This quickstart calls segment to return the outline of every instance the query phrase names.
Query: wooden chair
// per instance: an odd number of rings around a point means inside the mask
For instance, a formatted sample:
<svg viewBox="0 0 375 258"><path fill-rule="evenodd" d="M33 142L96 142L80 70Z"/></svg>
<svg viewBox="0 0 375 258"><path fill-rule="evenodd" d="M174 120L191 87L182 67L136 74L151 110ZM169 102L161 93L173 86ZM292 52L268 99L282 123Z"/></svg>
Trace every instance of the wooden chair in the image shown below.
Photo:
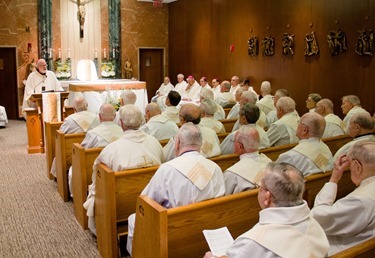
<svg viewBox="0 0 375 258"><path fill-rule="evenodd" d="M95 217L97 232L97 243L100 254L104 257L117 257L117 239L118 235L127 234L127 220L129 215L135 213L137 198L148 183L158 168L159 166L116 172L113 171L103 164L99 164L98 167L96 181L95 204Z"/></svg>
<svg viewBox="0 0 375 258"><path fill-rule="evenodd" d="M45 122L45 149L46 157L47 177L51 180L55 178L50 172L53 160L55 157L55 145L56 131L59 130L59 129L62 124L62 122Z"/></svg>
<svg viewBox="0 0 375 258"><path fill-rule="evenodd" d="M56 170L57 186L59 194L64 201L68 201L69 196L68 179L68 170L72 164L72 153L73 143L80 143L84 138L86 134L84 133L69 134L65 134L61 131L57 129L56 136L56 151L55 149L56 157Z"/></svg>
<svg viewBox="0 0 375 258"><path fill-rule="evenodd" d="M84 230L88 228L88 221L86 211L83 206L83 204L86 200L88 191L88 186L92 183L92 179L93 165L95 160L98 156L103 148L95 148L87 149L83 148L81 144L77 143L73 143L72 156L72 167L73 171L72 180L72 187L74 207L75 217Z"/></svg>
<svg viewBox="0 0 375 258"><path fill-rule="evenodd" d="M142 196L138 197L136 213L136 218L133 245L133 257L137 258L152 257L156 258L175 257L190 257L188 258L202 257L209 248L203 235L202 230L207 229L214 229L227 226L234 239L245 232L258 222L260 207L257 200L258 190L256 189L227 196L221 197L170 209L166 209L147 196Z"/></svg>

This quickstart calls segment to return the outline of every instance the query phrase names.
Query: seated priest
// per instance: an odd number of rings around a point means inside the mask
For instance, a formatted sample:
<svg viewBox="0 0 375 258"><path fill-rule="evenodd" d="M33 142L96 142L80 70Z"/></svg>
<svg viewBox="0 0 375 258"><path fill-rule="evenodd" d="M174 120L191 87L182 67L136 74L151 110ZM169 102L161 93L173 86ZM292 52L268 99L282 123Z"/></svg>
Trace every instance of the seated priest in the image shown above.
<svg viewBox="0 0 375 258"><path fill-rule="evenodd" d="M341 119L341 118L334 114L333 111L333 102L329 99L326 98L321 100L316 104L315 111L319 114L323 116L326 122L326 126L322 138L325 138L337 136L346 134L345 124Z"/></svg>
<svg viewBox="0 0 375 258"><path fill-rule="evenodd" d="M214 115L216 111L216 104L213 100L207 99L205 99L200 103L201 117L200 125L213 129L217 134L225 133L226 131L224 125L218 120L214 117Z"/></svg>
<svg viewBox="0 0 375 258"><path fill-rule="evenodd" d="M274 102L273 97L271 94L272 91L271 84L269 81L263 81L261 84L260 90L262 98L256 103L262 112L263 111L267 116L270 111L275 110L275 106Z"/></svg>
<svg viewBox="0 0 375 258"><path fill-rule="evenodd" d="M224 173L225 193L227 195L255 188L257 187L252 183L259 183L260 175L263 170L272 160L268 158L265 154L259 152L259 134L255 128L243 126L235 133L233 145L234 145L234 152L239 155L240 160L235 164L227 169Z"/></svg>
<svg viewBox="0 0 375 258"><path fill-rule="evenodd" d="M177 107L179 104L181 100L181 96L179 93L179 92L173 90L168 93L168 94L165 101L166 108L165 109L162 113L162 115L166 117L171 121L177 124L179 123L179 110Z"/></svg>
<svg viewBox="0 0 375 258"><path fill-rule="evenodd" d="M321 140L325 127L325 121L322 116L314 112L308 112L303 115L297 127L296 134L300 141L297 146L290 150L279 155L277 162L281 162L288 163L294 166L302 172L305 177L313 174L325 172L332 170L333 166L333 159L332 154L328 146Z"/></svg>
<svg viewBox="0 0 375 258"><path fill-rule="evenodd" d="M115 172L120 171L158 165L162 163L163 157L162 148L158 140L139 129L143 120L143 116L140 109L133 105L129 104L120 108L120 120L121 126L124 132L120 138L109 144L104 148L96 159L93 166L92 183L89 187L89 193L86 202L84 203L84 207L87 211L89 229L96 235L96 228L94 214L96 174L98 164L103 163Z"/></svg>
<svg viewBox="0 0 375 258"><path fill-rule="evenodd" d="M175 139L175 145L174 149L176 158L161 165L152 178L146 188L142 191L141 195L146 195L154 200L166 209L189 204L217 197L223 196L225 190L223 176L221 169L216 163L206 158L200 153L203 140L202 134L200 129L201 127L189 122L182 125ZM136 216L133 214L128 217L128 231L127 250L132 255L132 245Z"/></svg>
<svg viewBox="0 0 375 258"><path fill-rule="evenodd" d="M259 204L262 209L259 213L259 222L248 231L236 238L234 242L226 251L226 255L219 258L278 257L325 257L329 248L329 244L324 231L317 221L312 216L312 214L303 196L305 185L303 176L301 172L290 164L273 162L268 164L266 169L260 178L258 197ZM203 258L215 258L211 252L207 252Z"/></svg>
<svg viewBox="0 0 375 258"><path fill-rule="evenodd" d="M342 111L345 116L343 120L345 122L347 133L349 129L348 129L350 121L352 116L358 113L368 113L369 115L368 111L367 111L361 107L360 100L358 96L354 95L349 95L342 97L342 103L341 107Z"/></svg>
<svg viewBox="0 0 375 258"><path fill-rule="evenodd" d="M165 108L165 101L167 96L170 91L174 89L174 87L170 82L170 81L169 77L165 77L164 80L164 81L156 92L156 94L153 98L152 96L151 102L156 102L160 107L163 111Z"/></svg>

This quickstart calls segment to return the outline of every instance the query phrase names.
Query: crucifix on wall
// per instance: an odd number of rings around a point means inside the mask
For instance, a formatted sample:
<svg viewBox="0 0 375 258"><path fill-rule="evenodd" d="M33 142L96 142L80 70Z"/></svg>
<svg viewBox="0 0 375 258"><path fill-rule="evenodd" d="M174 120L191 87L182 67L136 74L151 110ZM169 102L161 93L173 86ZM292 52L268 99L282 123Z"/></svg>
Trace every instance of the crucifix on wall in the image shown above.
<svg viewBox="0 0 375 258"><path fill-rule="evenodd" d="M83 38L84 36L84 27L86 11L85 6L85 0L77 0L77 4L78 10L77 15L78 13L78 18L80 29L80 38Z"/></svg>

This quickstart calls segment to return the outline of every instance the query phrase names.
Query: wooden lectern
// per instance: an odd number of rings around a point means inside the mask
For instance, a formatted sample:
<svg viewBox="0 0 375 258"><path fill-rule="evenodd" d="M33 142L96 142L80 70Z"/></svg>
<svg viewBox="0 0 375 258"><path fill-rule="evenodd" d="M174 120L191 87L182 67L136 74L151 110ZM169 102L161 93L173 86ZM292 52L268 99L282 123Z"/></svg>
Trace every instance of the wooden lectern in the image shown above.
<svg viewBox="0 0 375 258"><path fill-rule="evenodd" d="M29 154L36 153L44 153L44 131L43 108L43 93L36 93L31 96L35 101L37 105L37 108L32 108L26 109L26 120L28 140L28 144L27 149ZM64 108L64 101L68 98L69 92L60 92L60 106L62 118L63 120Z"/></svg>

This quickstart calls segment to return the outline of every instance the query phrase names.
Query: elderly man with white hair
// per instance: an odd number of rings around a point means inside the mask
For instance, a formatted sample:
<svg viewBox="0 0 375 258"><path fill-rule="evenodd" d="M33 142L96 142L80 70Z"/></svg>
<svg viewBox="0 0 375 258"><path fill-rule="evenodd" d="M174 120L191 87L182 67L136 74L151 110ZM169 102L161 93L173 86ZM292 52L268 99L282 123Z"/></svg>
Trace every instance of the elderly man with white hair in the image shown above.
<svg viewBox="0 0 375 258"><path fill-rule="evenodd" d="M289 97L282 97L277 101L276 108L278 120L272 124L267 132L268 137L270 141L271 146L278 146L291 143L297 143L298 139L296 135L296 131L299 119L299 117L295 115L295 103L293 99Z"/></svg>
<svg viewBox="0 0 375 258"><path fill-rule="evenodd" d="M223 81L220 86L220 93L216 96L215 101L215 102L223 107L232 107L236 102L234 96L234 95L231 91L230 93L231 85L229 81ZM240 86L241 85L238 85L238 89Z"/></svg>
<svg viewBox="0 0 375 258"><path fill-rule="evenodd" d="M182 74L178 74L177 76L177 80L178 82L175 86L174 90L178 92L181 96L183 94L187 85L187 83L184 79L184 75Z"/></svg>
<svg viewBox="0 0 375 258"><path fill-rule="evenodd" d="M332 170L333 166L333 159L332 154L328 146L321 140L325 127L325 121L322 116L314 112L310 112L303 115L297 127L296 134L300 141L297 146L290 150L281 154L277 160L277 162L284 162L293 165L302 172L305 177L313 174L325 172Z"/></svg>
<svg viewBox="0 0 375 258"><path fill-rule="evenodd" d="M338 159L340 155L348 153L347 152L351 146L352 145L359 141L364 140L375 140L374 130L374 126L375 122L372 118L370 114L366 113L357 113L351 117L350 123L348 125L348 132L349 136L353 138L353 140L347 143L338 150L334 155L334 160Z"/></svg>
<svg viewBox="0 0 375 258"><path fill-rule="evenodd" d="M142 191L141 195L146 195L167 209L175 207L189 204L217 197L223 196L225 191L223 176L221 169L216 163L206 158L199 153L203 142L200 127L189 122L182 125L175 139L175 154L176 158L161 165L152 178L146 188ZM132 255L132 242L136 217L133 213L128 220L129 229L128 233L127 250Z"/></svg>
<svg viewBox="0 0 375 258"><path fill-rule="evenodd" d="M214 101L214 93L212 90L204 88L202 88L200 94L200 104L203 100L208 99ZM225 112L222 106L221 106L215 102L214 103L216 106L216 111L214 115L214 117L218 120L226 119L225 118Z"/></svg>
<svg viewBox="0 0 375 258"><path fill-rule="evenodd" d="M348 133L348 129L351 117L355 114L360 113L368 113L369 115L369 112L362 108L361 105L359 97L355 95L348 95L343 97L342 98L342 103L341 107L342 111L345 116L343 120L345 123L347 131Z"/></svg>
<svg viewBox="0 0 375 258"><path fill-rule="evenodd" d="M175 122L169 120L166 116L161 115L161 109L157 103L151 103L146 106L145 112L145 116L147 123L141 126L140 129L146 133L153 136L158 140L162 140L169 139L175 136L179 129Z"/></svg>
<svg viewBox="0 0 375 258"><path fill-rule="evenodd" d="M234 96L237 90L240 86L240 81L239 77L235 75L236 76L232 76L230 83L231 87L230 86L230 91Z"/></svg>
<svg viewBox="0 0 375 258"><path fill-rule="evenodd" d="M275 93L273 100L275 108L274 110L270 111L269 112L266 117L266 128L269 128L271 124L278 120L277 115L276 108L276 104L279 98L280 99L282 97L290 97L289 92L285 89L278 89ZM295 111L297 115L299 114Z"/></svg>
<svg viewBox="0 0 375 258"><path fill-rule="evenodd" d="M120 108L120 120L121 126L124 132L119 139L111 143L104 148L96 159L93 166L92 183L89 187L89 193L84 206L87 211L87 215L89 218L89 229L96 235L96 227L94 217L95 189L96 181L96 173L98 164L102 163L109 167L113 172L131 169L147 167L161 164L163 161L162 147L158 140L139 129L143 120L143 116L140 110L136 106L129 104Z"/></svg>
<svg viewBox="0 0 375 258"><path fill-rule="evenodd" d="M201 114L201 118L200 125L210 128L219 134L222 133L226 133L225 128L223 124L214 117L214 115L216 111L216 103L212 102L214 101L209 99L204 99L200 104Z"/></svg>
<svg viewBox="0 0 375 258"><path fill-rule="evenodd" d="M120 107L124 106L128 104L132 104L134 105L136 103L137 97L135 93L133 91L129 90L124 90L126 91L121 92L120 99ZM115 123L121 126L120 121L120 117L119 110L116 114L115 121Z"/></svg>
<svg viewBox="0 0 375 258"><path fill-rule="evenodd" d="M260 110L262 111L267 115L270 111L275 110L275 106L272 95L271 94L272 91L271 84L269 81L264 81L261 83L260 92L262 96L262 99L261 99L256 103Z"/></svg>
<svg viewBox="0 0 375 258"><path fill-rule="evenodd" d="M156 95L150 100L153 102L157 102L157 103L163 111L164 109L165 111L165 101L167 96L170 91L174 89L173 83L172 85L170 82L170 81L169 77L165 77L164 80L164 81L156 92Z"/></svg>
<svg viewBox="0 0 375 258"><path fill-rule="evenodd" d="M240 155L240 159L237 163L230 167L224 172L225 192L227 195L251 189L256 188L253 182L259 183L259 179L261 171L272 161L265 155L259 153L260 137L256 129L252 127L242 126L235 134L233 143L234 147L234 153Z"/></svg>
<svg viewBox="0 0 375 258"><path fill-rule="evenodd" d="M341 119L341 118L334 114L333 111L333 104L331 100L326 98L319 101L318 101L315 108L315 112L323 116L326 122L326 126L322 138L325 138L337 136L346 134L345 131L345 124Z"/></svg>
<svg viewBox="0 0 375 258"><path fill-rule="evenodd" d="M346 154L341 155L336 161L330 179L316 196L314 206L312 209L313 216L323 228L328 238L330 246L328 254L330 256L367 240L375 237L375 165L375 141L370 141L364 140L354 143ZM350 167L351 178L352 182L358 187L355 190L343 198L336 200L338 184L344 172Z"/></svg>
<svg viewBox="0 0 375 258"><path fill-rule="evenodd" d="M273 162L268 164L266 169L261 178L260 183L256 183L259 187L258 198L259 204L262 209L259 214L259 222L251 229L238 237L234 242L226 251L226 255L219 258L230 257L228 258L269 257L325 257L329 248L329 244L324 231L317 221L313 218L310 210L307 204L303 199L303 195L305 187L302 173L290 164ZM214 258L211 252L207 252L203 258Z"/></svg>
<svg viewBox="0 0 375 258"><path fill-rule="evenodd" d="M236 104L233 106L228 114L226 119L238 119L239 117L239 112L241 105L241 96L243 92L247 91L248 90L244 87L237 88L235 96Z"/></svg>
<svg viewBox="0 0 375 258"><path fill-rule="evenodd" d="M245 91L241 94L240 101L240 105L241 107L246 103L256 104L257 99L257 95L254 92L250 91ZM256 123L256 124L262 128L264 128L266 124L266 117L265 113L260 110L259 111L259 117ZM233 132L240 128L239 118L234 125L232 129L232 133Z"/></svg>

